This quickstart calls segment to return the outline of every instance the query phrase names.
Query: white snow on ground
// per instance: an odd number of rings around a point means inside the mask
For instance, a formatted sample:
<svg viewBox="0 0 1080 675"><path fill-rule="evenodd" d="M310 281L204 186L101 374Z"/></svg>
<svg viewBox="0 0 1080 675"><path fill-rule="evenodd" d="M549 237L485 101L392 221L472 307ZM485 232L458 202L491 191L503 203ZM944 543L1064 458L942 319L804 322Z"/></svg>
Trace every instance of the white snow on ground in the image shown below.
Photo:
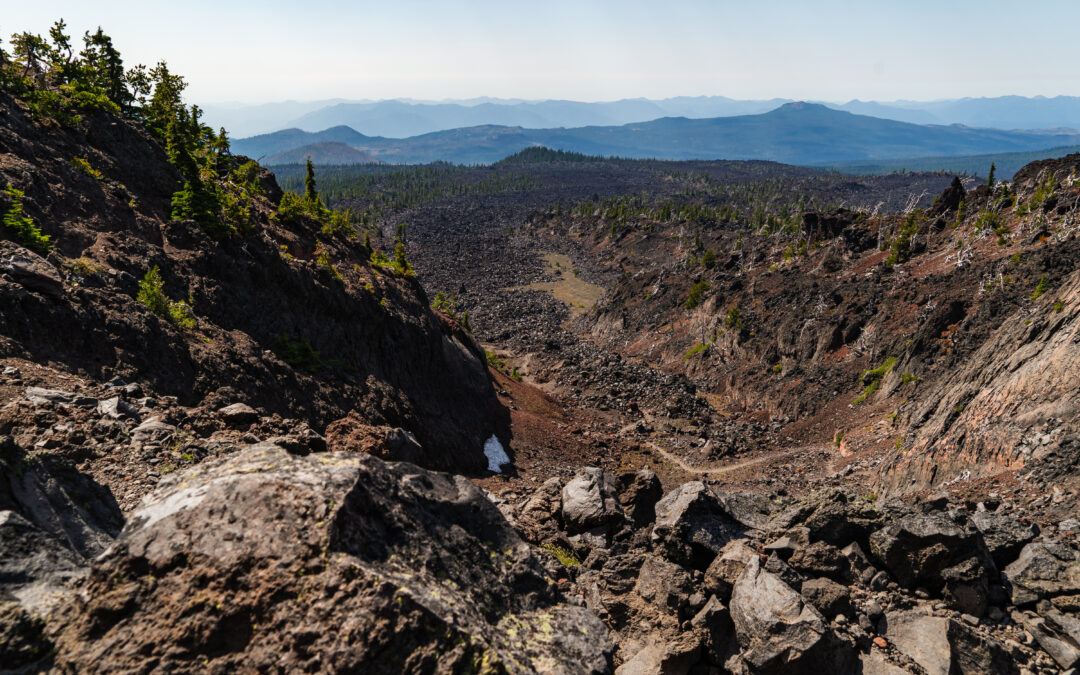
<svg viewBox="0 0 1080 675"><path fill-rule="evenodd" d="M484 444L484 453L488 460L488 470L497 473L501 473L501 467L510 463L510 459L494 433Z"/></svg>

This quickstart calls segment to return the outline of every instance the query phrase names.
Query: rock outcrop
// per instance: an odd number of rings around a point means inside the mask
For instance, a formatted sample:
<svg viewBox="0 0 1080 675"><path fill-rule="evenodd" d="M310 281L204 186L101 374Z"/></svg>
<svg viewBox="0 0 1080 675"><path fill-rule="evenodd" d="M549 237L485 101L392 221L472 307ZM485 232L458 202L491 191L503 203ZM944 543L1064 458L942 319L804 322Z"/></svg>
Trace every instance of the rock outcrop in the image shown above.
<svg viewBox="0 0 1080 675"><path fill-rule="evenodd" d="M162 484L131 517L113 546L93 564L85 591L72 600L57 622L54 663L61 670L128 669L185 672L235 668L369 672L506 672L599 673L607 671L611 645L604 626L586 609L560 602L549 572L479 490L463 478L429 472L408 464L388 464L367 455L332 453L298 457L269 442L179 473Z"/></svg>

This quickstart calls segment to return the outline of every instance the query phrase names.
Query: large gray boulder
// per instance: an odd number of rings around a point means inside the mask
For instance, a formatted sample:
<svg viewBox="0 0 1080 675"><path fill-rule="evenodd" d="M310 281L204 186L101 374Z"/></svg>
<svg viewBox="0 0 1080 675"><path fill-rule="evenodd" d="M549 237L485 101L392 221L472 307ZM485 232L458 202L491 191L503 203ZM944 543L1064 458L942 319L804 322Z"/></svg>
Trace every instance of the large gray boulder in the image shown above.
<svg viewBox="0 0 1080 675"><path fill-rule="evenodd" d="M872 502L842 489L830 488L807 496L796 504L773 516L769 524L769 529L776 532L782 532L798 526L806 527L811 541L823 541L838 547L843 547L853 542L866 546L869 534L884 524L885 516Z"/></svg>
<svg viewBox="0 0 1080 675"><path fill-rule="evenodd" d="M834 640L826 620L818 611L776 576L764 570L755 555L748 563L734 586L730 607L737 640L742 650L741 657L755 673L820 673L822 668L836 668L835 672L845 672L855 658L853 650Z"/></svg>
<svg viewBox="0 0 1080 675"><path fill-rule="evenodd" d="M589 467L578 472L573 479L562 488L561 499L563 525L569 534L575 534L621 522L623 515L613 481L601 468Z"/></svg>
<svg viewBox="0 0 1080 675"><path fill-rule="evenodd" d="M605 626L587 609L562 603L551 578L534 551L517 537L494 505L467 479L354 453L326 453L299 457L272 443L260 443L220 459L170 474L131 516L114 545L94 562L85 590L58 619L55 667L68 673L95 670L183 672L209 671L465 672L482 666L494 672L603 673L610 669L611 642Z"/></svg>
<svg viewBox="0 0 1080 675"><path fill-rule="evenodd" d="M665 559L652 555L646 555L640 569L635 591L641 598L657 607L662 611L678 615L687 607L690 595L696 590L689 573L682 567Z"/></svg>
<svg viewBox="0 0 1080 675"><path fill-rule="evenodd" d="M983 675L987 673L1006 674L1018 672L1017 667L1005 649L996 641L983 637L962 623L949 618L924 615L913 611L902 611L886 613L886 637L893 646L913 660L930 675Z"/></svg>
<svg viewBox="0 0 1080 675"><path fill-rule="evenodd" d="M972 522L981 533L984 541L997 567L1002 569L1017 558L1024 546L1034 540L1040 530L1034 522L1025 522L1013 514L978 511L971 515Z"/></svg>
<svg viewBox="0 0 1080 675"><path fill-rule="evenodd" d="M729 600L735 583L751 558L756 557L757 554L749 544L749 540L737 539L727 543L715 558L705 572L705 587L708 592L716 595L725 601Z"/></svg>
<svg viewBox="0 0 1080 675"><path fill-rule="evenodd" d="M700 481L683 484L666 495L656 504L656 519L652 534L653 543L660 552L671 560L704 571L727 543L742 536L745 528L732 519L714 493Z"/></svg>
<svg viewBox="0 0 1080 675"><path fill-rule="evenodd" d="M960 611L980 616L987 610L990 583L997 574L993 561L977 530L964 524L960 524L943 512L936 511L927 513L913 513L898 519L888 526L872 534L870 538L871 552L896 579L900 585L910 589L924 588L932 592L944 592L946 598Z"/></svg>
<svg viewBox="0 0 1080 675"><path fill-rule="evenodd" d="M1024 547L1019 557L1004 569L1004 575L1011 586L1013 604L1020 606L1032 604L1041 599L1063 595L1080 594L1080 551L1062 543L1050 541L1031 543Z"/></svg>

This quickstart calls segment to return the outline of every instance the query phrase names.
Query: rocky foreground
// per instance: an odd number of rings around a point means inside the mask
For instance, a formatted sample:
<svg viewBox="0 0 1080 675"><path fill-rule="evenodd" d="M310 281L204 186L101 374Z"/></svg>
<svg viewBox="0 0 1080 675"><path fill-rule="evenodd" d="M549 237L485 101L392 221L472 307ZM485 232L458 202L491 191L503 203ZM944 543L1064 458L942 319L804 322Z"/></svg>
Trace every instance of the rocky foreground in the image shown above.
<svg viewBox="0 0 1080 675"><path fill-rule="evenodd" d="M1040 527L1030 506L998 494L972 505L938 494L902 501L830 488L798 498L738 492L697 481L664 492L651 471L616 474L586 468L567 482L554 477L537 488L486 494L467 479L355 452L325 450L328 440L307 428L271 436L273 421L237 404L201 414L160 399L112 389L110 399L30 387L13 406L23 411L22 423L53 422L36 430L7 418L2 444L0 558L2 663L10 670L175 672L247 670L402 672L702 673L716 672L1034 673L1066 671L1080 663L1080 522L1073 518ZM166 466L115 483L134 483L126 497L43 451L60 428L125 453L154 454L185 436L173 423L186 413L218 428L207 438L188 437L185 450L213 454L182 468ZM394 434L370 434L367 449L390 454Z"/></svg>

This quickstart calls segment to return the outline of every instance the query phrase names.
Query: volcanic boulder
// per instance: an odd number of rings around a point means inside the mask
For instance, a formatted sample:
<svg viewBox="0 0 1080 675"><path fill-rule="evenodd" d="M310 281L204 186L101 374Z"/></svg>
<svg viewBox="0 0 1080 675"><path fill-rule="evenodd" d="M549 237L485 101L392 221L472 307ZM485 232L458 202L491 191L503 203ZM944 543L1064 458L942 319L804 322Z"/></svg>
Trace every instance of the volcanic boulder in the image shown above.
<svg viewBox="0 0 1080 675"><path fill-rule="evenodd" d="M228 456L171 475L133 514L113 547L93 564L86 590L58 620L55 666L68 671L91 670L106 659L112 668L187 672L237 669L342 672L456 672L478 667L517 672L594 673L609 670L610 645L604 625L586 609L560 603L549 574L478 488L465 479L354 453L326 453L298 457L271 443L260 443Z"/></svg>

